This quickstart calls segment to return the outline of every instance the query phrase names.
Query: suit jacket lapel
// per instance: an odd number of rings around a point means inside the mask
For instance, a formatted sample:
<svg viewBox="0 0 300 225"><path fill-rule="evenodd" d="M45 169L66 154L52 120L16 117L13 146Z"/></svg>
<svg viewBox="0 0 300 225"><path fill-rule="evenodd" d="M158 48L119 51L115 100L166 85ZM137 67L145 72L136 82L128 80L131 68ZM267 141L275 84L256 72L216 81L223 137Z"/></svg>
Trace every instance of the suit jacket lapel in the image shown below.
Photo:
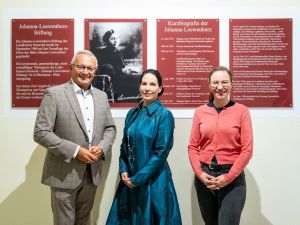
<svg viewBox="0 0 300 225"><path fill-rule="evenodd" d="M85 125L83 117L79 103L71 81L70 80L67 84L66 82L65 91L66 95L69 102L78 121L78 122L83 130L86 137L88 137L87 131Z"/></svg>

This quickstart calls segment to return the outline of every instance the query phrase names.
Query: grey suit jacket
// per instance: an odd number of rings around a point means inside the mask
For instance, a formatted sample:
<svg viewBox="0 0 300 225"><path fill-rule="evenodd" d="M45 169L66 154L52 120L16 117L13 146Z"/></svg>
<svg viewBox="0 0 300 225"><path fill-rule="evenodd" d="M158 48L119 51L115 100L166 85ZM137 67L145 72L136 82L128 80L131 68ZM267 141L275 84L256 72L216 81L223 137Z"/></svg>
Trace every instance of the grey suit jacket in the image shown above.
<svg viewBox="0 0 300 225"><path fill-rule="evenodd" d="M39 109L37 115L34 130L34 140L41 145L47 148L42 177L42 183L53 187L70 189L74 189L82 182L86 168L86 164L77 159L72 158L78 145L89 148L89 143L88 136L80 106L71 81L67 83L49 88L45 92ZM105 157L112 146L116 133L116 129L112 117L106 94L98 89L93 88L92 93L94 108L94 123L92 145L97 145L102 147L104 152ZM94 184L96 185L100 182L101 163L101 159L91 165L92 175Z"/></svg>

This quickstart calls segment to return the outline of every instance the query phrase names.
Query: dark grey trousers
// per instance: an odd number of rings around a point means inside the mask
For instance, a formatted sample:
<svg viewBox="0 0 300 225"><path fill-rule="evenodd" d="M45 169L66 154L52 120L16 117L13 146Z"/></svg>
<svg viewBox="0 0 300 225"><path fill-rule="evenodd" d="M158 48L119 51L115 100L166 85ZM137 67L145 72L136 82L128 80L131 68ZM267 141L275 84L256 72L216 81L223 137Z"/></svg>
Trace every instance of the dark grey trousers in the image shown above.
<svg viewBox="0 0 300 225"><path fill-rule="evenodd" d="M236 179L229 184L223 188L219 190L211 190L206 187L200 180L195 177L194 183L197 193L198 201L203 219L206 225L239 225L240 221L241 214L245 203L246 197L246 186L245 175L243 171ZM228 172L229 171L211 171L208 167L204 166L203 171L215 177Z"/></svg>

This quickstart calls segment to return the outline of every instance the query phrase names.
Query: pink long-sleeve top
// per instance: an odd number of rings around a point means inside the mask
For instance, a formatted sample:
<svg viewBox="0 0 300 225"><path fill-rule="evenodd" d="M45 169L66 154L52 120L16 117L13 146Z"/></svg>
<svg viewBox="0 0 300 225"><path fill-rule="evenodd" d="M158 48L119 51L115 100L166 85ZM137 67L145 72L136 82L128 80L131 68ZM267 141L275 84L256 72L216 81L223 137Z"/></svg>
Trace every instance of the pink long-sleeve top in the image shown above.
<svg viewBox="0 0 300 225"><path fill-rule="evenodd" d="M225 107L218 113L216 109L211 105L209 104L198 107L195 112L189 142L188 150L190 162L197 177L199 178L202 173L201 162L209 164L214 156L215 156L219 164L233 164L228 174L224 174L224 176L226 181L230 183L243 171L253 154L253 134L250 113L247 107L239 103L235 103L229 107Z"/></svg>

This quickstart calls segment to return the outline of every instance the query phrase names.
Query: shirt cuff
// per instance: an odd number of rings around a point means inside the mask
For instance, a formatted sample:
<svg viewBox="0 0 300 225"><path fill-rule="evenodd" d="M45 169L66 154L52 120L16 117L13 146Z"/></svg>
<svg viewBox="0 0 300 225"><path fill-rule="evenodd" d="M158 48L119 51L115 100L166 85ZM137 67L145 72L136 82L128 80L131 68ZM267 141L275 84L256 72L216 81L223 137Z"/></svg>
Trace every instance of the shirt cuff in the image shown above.
<svg viewBox="0 0 300 225"><path fill-rule="evenodd" d="M79 151L80 147L79 145L78 145L72 157L74 159L75 159Z"/></svg>

